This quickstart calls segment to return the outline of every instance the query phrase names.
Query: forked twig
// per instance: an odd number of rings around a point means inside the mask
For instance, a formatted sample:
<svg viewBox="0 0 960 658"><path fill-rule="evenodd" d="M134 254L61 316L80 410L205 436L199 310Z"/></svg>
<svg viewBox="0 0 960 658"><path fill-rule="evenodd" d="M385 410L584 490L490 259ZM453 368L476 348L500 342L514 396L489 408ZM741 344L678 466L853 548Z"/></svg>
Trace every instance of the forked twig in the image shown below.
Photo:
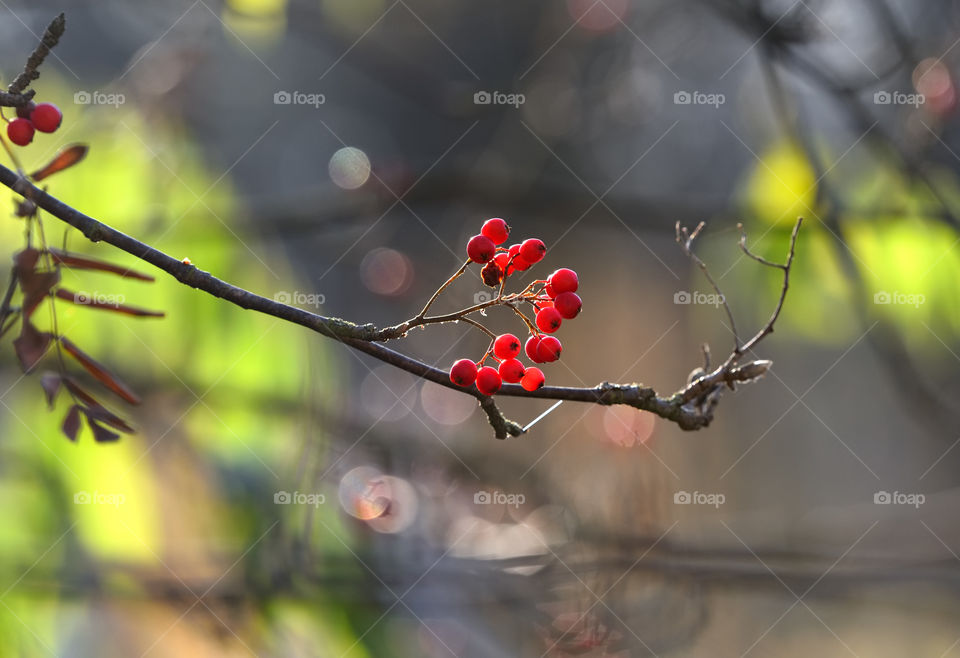
<svg viewBox="0 0 960 658"><path fill-rule="evenodd" d="M786 261L782 263L776 263L753 253L746 245L746 235L741 223L737 225L740 232L739 245L747 256L763 265L781 270L783 274L783 281L780 294L772 315L759 331L746 342L741 345L739 337L735 337L735 348L723 363L710 373L694 378L679 394L685 404L698 399L702 412L710 414L717 401L724 385L732 389L735 383L744 383L756 380L764 375L772 364L770 360L757 360L737 366L743 355L751 350L766 336L774 331L774 326L782 310L789 286L789 276L795 253L796 243L803 220L801 216L797 221L792 231ZM681 242L686 252L699 263L712 282L704 264L690 251L690 244L699 232L702 223L689 237L685 243ZM689 235L678 226L678 237ZM732 321L729 306L724 303L727 312Z"/></svg>

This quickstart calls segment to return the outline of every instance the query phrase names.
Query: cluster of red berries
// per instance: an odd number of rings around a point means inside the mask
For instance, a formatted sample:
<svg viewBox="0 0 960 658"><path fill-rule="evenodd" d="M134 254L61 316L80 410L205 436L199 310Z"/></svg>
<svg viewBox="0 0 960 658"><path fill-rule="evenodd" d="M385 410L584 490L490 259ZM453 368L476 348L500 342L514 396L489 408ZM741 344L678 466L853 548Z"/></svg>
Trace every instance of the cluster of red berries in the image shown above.
<svg viewBox="0 0 960 658"><path fill-rule="evenodd" d="M62 114L58 107L51 103L37 103L31 102L16 108L17 117L7 122L7 135L11 142L19 146L25 146L32 142L35 131L47 133L53 133L58 129L62 121Z"/></svg>
<svg viewBox="0 0 960 658"><path fill-rule="evenodd" d="M513 334L502 334L493 340L491 347L478 363L465 358L456 361L450 369L450 379L455 385L467 387L474 383L483 395L492 395L499 390L503 382L518 383L527 391L535 391L544 385L545 379L543 372L537 367L525 367L517 358L522 350L532 362L540 364L558 360L563 349L561 342L552 334L558 330L563 320L575 318L582 309L582 301L576 293L579 283L577 275L572 269L560 268L544 280L533 281L523 292L507 297L512 302L528 302L537 314L533 323L525 319L530 334L524 344ZM531 238L507 248L499 246L508 240L510 229L502 218L491 218L484 223L480 234L471 238L467 245L467 253L471 261L483 265L481 275L485 283L492 287L500 286L505 278L518 271L525 271L545 257L546 245L538 238ZM489 356L500 363L498 368L482 365Z"/></svg>

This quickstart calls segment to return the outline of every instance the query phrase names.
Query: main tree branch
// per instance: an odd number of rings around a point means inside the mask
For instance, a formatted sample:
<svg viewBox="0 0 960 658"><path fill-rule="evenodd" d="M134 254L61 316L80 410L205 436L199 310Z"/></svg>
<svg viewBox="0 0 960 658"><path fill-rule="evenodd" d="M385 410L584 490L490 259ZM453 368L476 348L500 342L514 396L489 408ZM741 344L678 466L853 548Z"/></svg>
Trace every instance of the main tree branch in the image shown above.
<svg viewBox="0 0 960 658"><path fill-rule="evenodd" d="M381 329L371 324L357 324L346 320L319 315L256 294L222 280L186 262L174 258L79 211L37 187L8 168L0 165L0 182L55 217L77 229L93 242L105 242L159 268L184 284L248 310L252 310L305 327L384 362L440 385L475 397L487 415L497 437L518 436L524 432L521 426L505 418L491 398L483 395L473 387L466 389L454 385L446 372L383 346L380 342L402 336L414 323ZM669 396L659 396L653 388L637 384L615 384L606 382L590 388L546 386L531 392L516 384L504 384L497 395L542 399L576 401L606 405L621 404L650 412L675 423L684 430L696 430L707 426L712 420L715 401L724 386L733 387L734 383L751 381L764 373L770 362L759 361L737 366L743 350L736 350L720 368ZM785 265L774 265L784 270L784 287L777 306L777 313L782 305L799 223L792 236L789 256ZM746 345L751 347L771 330L776 313L766 327ZM442 317L433 318L417 316L416 320L439 321ZM712 404L700 404L707 397L712 400Z"/></svg>

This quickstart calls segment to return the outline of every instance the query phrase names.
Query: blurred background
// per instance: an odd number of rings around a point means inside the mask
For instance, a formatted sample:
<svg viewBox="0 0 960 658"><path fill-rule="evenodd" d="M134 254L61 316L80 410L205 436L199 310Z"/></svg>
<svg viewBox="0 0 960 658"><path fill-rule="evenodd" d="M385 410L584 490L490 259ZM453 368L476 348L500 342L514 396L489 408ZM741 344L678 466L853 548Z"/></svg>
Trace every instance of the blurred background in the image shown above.
<svg viewBox="0 0 960 658"><path fill-rule="evenodd" d="M563 360L545 367L548 384L643 381L665 395L683 386L707 342L717 362L732 349L732 330L709 285L674 242L674 224L708 222L697 248L729 301L742 337L761 328L776 304L781 277L738 251L740 222L755 253L782 262L796 217L805 217L784 313L754 356L775 361L766 379L725 395L712 427L692 434L638 410L563 403L521 438L497 442L474 399L398 371L304 330L221 302L161 274L153 285L92 272L63 271L65 287L167 312L166 319L136 319L57 302L57 328L143 395L135 410L96 392L138 429L115 444L97 444L85 427L74 444L59 432L67 401L48 411L37 375L23 376L6 335L0 351L0 651L3 656L665 656L960 656L960 449L960 317L958 303L960 203L956 75L960 62L960 10L954 2L574 0L540 3L415 0L76 1L67 6L67 32L34 88L65 113L62 129L18 151L29 172L70 141L91 145L86 162L49 180L49 192L92 216L238 286L324 314L386 326L410 317L463 260L465 243L487 217L506 217L516 238L540 236L550 248L545 261L517 278L529 282L565 265L579 271L585 311L562 328ZM35 0L0 7L0 72L10 81L61 4ZM482 356L487 339L463 326L435 326L390 346L444 369L456 358ZM150 267L44 217L47 241L147 272ZM474 270L441 296L435 309L454 312L485 291ZM505 415L526 425L552 403L505 398ZM0 225L3 259L22 248L24 225L11 214ZM491 312L485 322L495 331L522 331L510 314ZM47 303L35 316L45 329L54 321Z"/></svg>

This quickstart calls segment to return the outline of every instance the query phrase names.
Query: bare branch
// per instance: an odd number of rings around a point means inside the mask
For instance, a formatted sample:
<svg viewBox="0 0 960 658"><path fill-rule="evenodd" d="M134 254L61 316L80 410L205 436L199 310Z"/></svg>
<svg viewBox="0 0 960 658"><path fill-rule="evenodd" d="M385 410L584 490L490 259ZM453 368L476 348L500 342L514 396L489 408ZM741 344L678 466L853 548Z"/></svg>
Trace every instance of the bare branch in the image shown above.
<svg viewBox="0 0 960 658"><path fill-rule="evenodd" d="M700 400L699 407L703 413L712 414L712 410L718 402L719 394L723 386L734 389L735 383L748 383L762 377L773 363L767 360L757 360L735 368L742 356L753 348L766 336L774 331L774 325L782 309L789 286L789 275L795 253L796 243L803 220L801 216L797 221L792 231L786 261L781 264L770 261L751 252L746 245L746 236L742 225L738 225L741 235L739 243L745 254L763 265L779 269L783 272L783 281L780 294L775 308L770 318L760 330L742 346L738 344L723 364L710 373L694 378L680 394L685 402Z"/></svg>
<svg viewBox="0 0 960 658"><path fill-rule="evenodd" d="M691 233L677 221L676 226L676 239L686 255L698 265L722 303L731 326L734 339L734 351L740 350L740 340L733 315L724 295L716 282L710 274L706 265L692 250L693 243L705 225L705 222L700 222Z"/></svg>
<svg viewBox="0 0 960 658"><path fill-rule="evenodd" d="M787 257L784 264L774 263L751 252L746 245L746 235L742 224L737 224L741 234L740 245L745 254L758 262L767 266L783 270L783 281L780 295L776 307L766 325L738 351L742 354L751 349L764 337L774 331L774 324L778 318L783 306L789 286L789 275L795 253L796 241L804 218L799 217L791 234L790 243Z"/></svg>
<svg viewBox="0 0 960 658"><path fill-rule="evenodd" d="M0 182L62 221L76 228L93 242L103 241L163 270L182 283L246 309L257 311L310 329L384 362L440 385L477 398L499 439L522 434L522 428L502 415L492 398L482 395L475 387L461 388L451 382L447 372L392 350L379 342L400 337L411 328L411 321L383 330L371 324L357 324L338 318L326 317L261 296L221 280L191 264L187 264L86 215L40 189L8 168L0 165ZM504 384L496 395L542 399L564 400L607 405L622 404L653 413L676 424L683 430L697 430L710 424L719 396L717 384L750 381L758 376L756 368L733 368L736 359L729 359L721 369L697 380L679 392L667 397L659 396L654 389L640 384L614 384L606 382L594 387L581 388L546 386L534 391L527 391L517 384ZM455 314L422 318L420 324L450 321L472 322L464 315L496 304L509 305L522 300L522 292L472 306ZM705 394L705 403L690 405L690 401ZM783 301L784 288L774 320Z"/></svg>
<svg viewBox="0 0 960 658"><path fill-rule="evenodd" d="M29 57L23 70L8 87L7 93L19 95L26 99L12 105L21 105L30 100L24 92L32 81L39 77L39 68L53 47L57 45L65 30L65 15L61 13L50 22L39 43Z"/></svg>

